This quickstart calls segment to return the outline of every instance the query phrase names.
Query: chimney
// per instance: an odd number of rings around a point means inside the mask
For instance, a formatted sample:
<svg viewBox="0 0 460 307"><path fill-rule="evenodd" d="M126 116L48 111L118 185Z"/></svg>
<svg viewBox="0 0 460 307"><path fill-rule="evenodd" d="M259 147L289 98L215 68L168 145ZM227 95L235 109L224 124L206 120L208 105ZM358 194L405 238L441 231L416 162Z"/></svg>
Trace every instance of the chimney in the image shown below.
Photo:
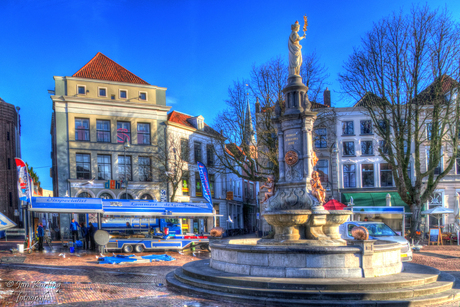
<svg viewBox="0 0 460 307"><path fill-rule="evenodd" d="M256 98L255 111L256 113L260 113L260 104L257 96Z"/></svg>
<svg viewBox="0 0 460 307"><path fill-rule="evenodd" d="M331 96L330 91L327 87L323 94L324 105L330 107L331 107Z"/></svg>

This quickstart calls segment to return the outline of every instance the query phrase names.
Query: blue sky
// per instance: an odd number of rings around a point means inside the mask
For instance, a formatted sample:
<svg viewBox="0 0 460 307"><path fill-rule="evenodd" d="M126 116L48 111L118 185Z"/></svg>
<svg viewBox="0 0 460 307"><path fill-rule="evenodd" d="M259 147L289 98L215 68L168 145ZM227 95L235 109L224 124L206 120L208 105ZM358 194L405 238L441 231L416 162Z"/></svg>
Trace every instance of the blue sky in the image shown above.
<svg viewBox="0 0 460 307"><path fill-rule="evenodd" d="M309 25L306 39L302 41L303 50L309 52L315 49L330 72L329 87L332 91L333 105L345 107L348 103L340 99L337 75L354 46L359 45L361 36L372 27L372 23L396 10L409 10L414 1L328 1L273 1L269 0L259 1L210 1L84 0L72 1L0 0L0 97L7 102L20 107L22 126L22 155L24 160L38 171L43 188L52 190L52 182L49 176L51 143L50 128L52 105L47 90L54 89L53 76L70 76L90 60L97 52L101 52L151 84L167 88L167 101L174 109L185 113L204 116L206 122L211 123L219 110L223 110L228 88L234 80L248 77L252 64L261 64L276 56L287 57L287 39L290 32L290 25L297 20L303 25L303 15L308 14ZM433 8L446 5L456 20L460 19L460 1L426 1Z"/></svg>

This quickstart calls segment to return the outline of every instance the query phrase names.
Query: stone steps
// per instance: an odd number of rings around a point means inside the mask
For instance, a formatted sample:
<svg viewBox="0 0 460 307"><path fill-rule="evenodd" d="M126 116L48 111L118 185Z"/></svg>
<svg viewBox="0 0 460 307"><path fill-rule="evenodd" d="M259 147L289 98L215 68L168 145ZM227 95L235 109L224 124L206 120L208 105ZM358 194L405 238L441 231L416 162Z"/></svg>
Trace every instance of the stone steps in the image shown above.
<svg viewBox="0 0 460 307"><path fill-rule="evenodd" d="M248 287L269 289L324 290L373 290L396 289L427 284L436 282L440 273L437 269L430 267L409 263L404 263L404 271L395 279L393 275L385 277L363 278L356 279L354 278L331 278L327 279L321 278L283 278L257 277L241 275L219 271L209 267L209 259L186 264L182 267L184 275L197 279L204 280L220 284L231 285L244 285Z"/></svg>
<svg viewBox="0 0 460 307"><path fill-rule="evenodd" d="M361 279L304 279L251 277L217 271L208 267L209 259L190 263L168 274L166 279L169 286L179 290L183 293L196 294L213 299L243 303L270 306L364 306L418 306L437 305L458 299L459 291L452 288L455 278L450 275L429 267L413 264L407 264L405 272L391 276ZM420 273L415 273L417 269Z"/></svg>
<svg viewBox="0 0 460 307"><path fill-rule="evenodd" d="M381 291L382 290L348 290L344 291L338 290L303 290L281 289L265 289L240 286L232 286L219 284L202 280L198 283L196 279L186 276L179 268L175 272L175 278L181 282L190 285L209 290L213 290L221 292L262 297L270 297L290 299L332 300L338 299L343 300L385 300L389 298L394 299L404 299L443 292L451 289L454 281L453 277L449 275L445 276L441 275L439 281L425 285L407 288Z"/></svg>

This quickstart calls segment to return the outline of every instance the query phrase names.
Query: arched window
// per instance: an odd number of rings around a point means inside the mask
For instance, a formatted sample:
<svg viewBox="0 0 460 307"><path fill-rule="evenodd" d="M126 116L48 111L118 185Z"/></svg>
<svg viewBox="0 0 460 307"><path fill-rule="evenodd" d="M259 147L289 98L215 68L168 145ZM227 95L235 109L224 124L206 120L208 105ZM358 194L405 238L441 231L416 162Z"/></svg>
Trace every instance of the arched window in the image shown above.
<svg viewBox="0 0 460 307"><path fill-rule="evenodd" d="M153 200L152 196L149 194L143 194L140 198L140 199L145 200Z"/></svg>
<svg viewBox="0 0 460 307"><path fill-rule="evenodd" d="M92 198L91 194L90 194L87 192L82 192L76 197L81 198Z"/></svg>
<svg viewBox="0 0 460 307"><path fill-rule="evenodd" d="M102 193L100 196L101 199L113 199L112 195L108 193Z"/></svg>
<svg viewBox="0 0 460 307"><path fill-rule="evenodd" d="M124 193L120 196L120 199L133 199L133 198L130 194Z"/></svg>

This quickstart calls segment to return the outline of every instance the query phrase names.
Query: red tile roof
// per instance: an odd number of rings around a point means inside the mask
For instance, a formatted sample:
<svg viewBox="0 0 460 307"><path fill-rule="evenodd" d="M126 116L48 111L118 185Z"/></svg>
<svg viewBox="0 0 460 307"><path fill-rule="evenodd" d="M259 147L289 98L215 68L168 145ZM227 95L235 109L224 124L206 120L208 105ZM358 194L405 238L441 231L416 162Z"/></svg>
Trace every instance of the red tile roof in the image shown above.
<svg viewBox="0 0 460 307"><path fill-rule="evenodd" d="M191 128L196 128L187 120L193 117L189 115L175 111L172 111L172 112L168 114L168 121L172 122ZM216 136L220 136L220 134L205 123L204 124L204 132L216 135Z"/></svg>
<svg viewBox="0 0 460 307"><path fill-rule="evenodd" d="M111 81L131 83L138 84L142 84L149 85L148 83L135 75L106 56L99 52L88 62L88 63L75 73L72 77L86 78Z"/></svg>
<svg viewBox="0 0 460 307"><path fill-rule="evenodd" d="M193 117L176 111L172 111L172 112L168 114L168 121L169 121L186 126L191 128L195 128L192 124L188 122L188 119Z"/></svg>

